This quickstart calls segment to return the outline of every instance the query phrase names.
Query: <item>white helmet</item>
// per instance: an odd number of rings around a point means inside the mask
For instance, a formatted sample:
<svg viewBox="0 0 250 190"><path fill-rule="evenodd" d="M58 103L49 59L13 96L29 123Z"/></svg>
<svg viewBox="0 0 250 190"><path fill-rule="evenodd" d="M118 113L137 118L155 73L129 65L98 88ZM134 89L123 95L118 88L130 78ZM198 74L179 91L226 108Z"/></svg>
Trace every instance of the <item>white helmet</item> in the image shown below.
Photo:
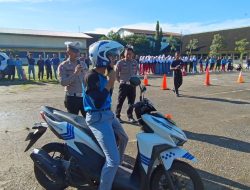
<svg viewBox="0 0 250 190"><path fill-rule="evenodd" d="M102 67L106 67L110 64L110 60L108 59L108 55L118 56L123 52L124 48L124 46L119 43L115 41L109 40L101 40L90 45L89 50L89 57L91 61L94 68Z"/></svg>

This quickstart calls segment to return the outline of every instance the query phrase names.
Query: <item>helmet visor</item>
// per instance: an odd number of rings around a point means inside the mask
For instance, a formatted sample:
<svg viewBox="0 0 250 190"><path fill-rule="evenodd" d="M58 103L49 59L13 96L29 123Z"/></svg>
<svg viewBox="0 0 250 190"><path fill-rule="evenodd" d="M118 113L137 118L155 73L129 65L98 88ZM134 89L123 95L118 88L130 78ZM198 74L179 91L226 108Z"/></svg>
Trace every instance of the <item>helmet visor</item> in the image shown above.
<svg viewBox="0 0 250 190"><path fill-rule="evenodd" d="M123 52L123 48L122 47L120 48L116 48L109 50L106 54L107 57L111 56L115 57L119 57L122 52Z"/></svg>

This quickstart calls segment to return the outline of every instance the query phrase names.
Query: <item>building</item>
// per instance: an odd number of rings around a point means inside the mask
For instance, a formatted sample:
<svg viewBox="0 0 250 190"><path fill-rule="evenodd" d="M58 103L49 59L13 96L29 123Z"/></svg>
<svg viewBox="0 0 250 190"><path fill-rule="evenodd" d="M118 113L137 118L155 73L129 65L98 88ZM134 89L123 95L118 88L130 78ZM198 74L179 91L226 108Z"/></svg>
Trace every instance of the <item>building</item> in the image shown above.
<svg viewBox="0 0 250 190"><path fill-rule="evenodd" d="M58 55L61 60L65 57L65 52L66 48L64 43L67 41L80 41L82 45L82 52L87 51L87 40L92 38L91 37L83 33L56 32L43 30L18 29L14 29L0 28L0 49L7 51L13 51L14 53L19 55L22 60L26 63L27 62L26 58L27 52L32 52L34 57L34 58L38 58L38 54L42 54L44 57L48 55L52 56L54 53Z"/></svg>
<svg viewBox="0 0 250 190"><path fill-rule="evenodd" d="M237 41L246 38L249 43L250 41L250 27L242 27L244 28L239 28L223 30L210 32L199 33L187 35L182 36L182 54L186 54L187 50L186 45L187 47L187 45L191 39L198 39L198 47L191 53L200 56L208 56L213 38L215 34L220 34L223 38L224 43L224 47L220 50L220 54L223 56L229 56L233 58L234 60L238 60L240 56L240 54L239 53L235 51L235 41ZM243 56L243 59L246 59L246 56L250 56L250 44L247 49L248 53Z"/></svg>
<svg viewBox="0 0 250 190"><path fill-rule="evenodd" d="M58 32L42 30L18 29L14 29L0 28L0 50L12 51L20 56L24 63L28 63L26 59L27 52L33 52L34 58L38 58L38 54L42 54L43 56L50 55L50 56L54 53L58 55L61 60L65 57L65 48L64 41L80 41L82 44L82 52L87 52L90 45L98 40L105 35L100 34L86 33L80 33ZM191 53L199 56L207 56L214 36L216 34L220 34L224 39L224 46L220 52L222 56L231 56L234 60L238 60L240 56L239 53L235 52L235 41L245 38L250 42L250 27L244 27L242 28L231 29L216 31L185 35L182 35L178 33L163 32L162 49L167 52L169 47L167 42L169 37L172 36L179 39L181 42L181 53L186 54L187 49L186 47L190 40L195 38L198 39L198 48ZM121 37L124 37L135 34L140 35L144 35L153 43L155 31L151 30L142 30L136 29L120 28L118 31ZM250 44L247 50L248 53L243 57L244 59L248 56L250 56Z"/></svg>
<svg viewBox="0 0 250 190"><path fill-rule="evenodd" d="M87 39L87 49L89 49L89 46L95 42L99 41L102 37L105 37L105 35L103 34L87 33L84 33L87 35L91 37L92 38Z"/></svg>
<svg viewBox="0 0 250 190"><path fill-rule="evenodd" d="M155 35L155 31L151 30L146 30L134 29L124 28L120 28L117 32L122 38L130 35L145 35L149 40L153 41ZM178 38L182 37L180 36L182 35L178 33L164 32L163 31L163 36L161 45L162 45L161 49L165 49L168 45L168 38L171 36Z"/></svg>

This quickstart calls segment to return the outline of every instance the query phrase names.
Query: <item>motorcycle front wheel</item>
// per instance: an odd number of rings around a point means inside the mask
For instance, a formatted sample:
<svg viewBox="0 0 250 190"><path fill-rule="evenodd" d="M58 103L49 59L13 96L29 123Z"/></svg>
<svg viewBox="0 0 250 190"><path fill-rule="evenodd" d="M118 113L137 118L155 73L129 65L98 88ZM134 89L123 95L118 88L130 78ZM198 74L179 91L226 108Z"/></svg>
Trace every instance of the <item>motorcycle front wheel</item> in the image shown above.
<svg viewBox="0 0 250 190"><path fill-rule="evenodd" d="M54 181L53 181L47 176L35 165L34 166L34 170L35 176L40 185L44 187L47 190L62 190L68 187L67 186L66 184L59 184ZM60 160L69 160L69 157L65 149L65 145L60 143L50 143L45 145L40 149L42 149L48 153L53 159Z"/></svg>
<svg viewBox="0 0 250 190"><path fill-rule="evenodd" d="M178 160L175 160L172 166L168 172L170 172L170 176L175 189L178 190L184 190L182 189L189 190L203 190L204 188L202 181L199 175L195 169L193 167L186 163ZM166 176L165 169L163 166L158 166L155 170L152 175L150 185L150 189L153 190L168 190L170 189L168 185L169 184L168 180Z"/></svg>

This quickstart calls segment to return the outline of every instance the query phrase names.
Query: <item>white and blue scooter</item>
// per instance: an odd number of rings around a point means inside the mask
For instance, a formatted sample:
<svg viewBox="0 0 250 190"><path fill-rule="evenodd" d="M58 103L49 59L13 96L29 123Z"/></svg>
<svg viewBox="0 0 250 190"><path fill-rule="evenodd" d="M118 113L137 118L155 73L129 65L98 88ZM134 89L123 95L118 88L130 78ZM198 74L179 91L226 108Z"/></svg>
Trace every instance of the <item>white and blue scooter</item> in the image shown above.
<svg viewBox="0 0 250 190"><path fill-rule="evenodd" d="M123 166L119 166L113 185L113 190L151 190L186 189L203 190L204 188L200 177L194 168L182 160L183 159L195 162L196 158L181 147L187 140L186 136L182 130L171 120L166 118L161 114L157 112L150 101L143 96L146 88L141 86L140 78L134 77L129 81L134 85L140 87L141 93L139 102L134 105L136 115L142 131L136 135L138 152L135 163L132 170ZM51 190L60 190L70 186L79 188L94 189L98 187L101 172L105 159L104 155L95 138L90 130L87 126L83 117L64 112L55 108L43 106L40 113L45 122L35 124L33 128L35 131L29 134L26 139L29 143L25 151L29 150L32 145L45 133L48 127L59 139L64 140L64 143L53 142L45 145L39 149L34 149L30 156L34 163L34 170L36 178L40 184L46 189Z"/></svg>

